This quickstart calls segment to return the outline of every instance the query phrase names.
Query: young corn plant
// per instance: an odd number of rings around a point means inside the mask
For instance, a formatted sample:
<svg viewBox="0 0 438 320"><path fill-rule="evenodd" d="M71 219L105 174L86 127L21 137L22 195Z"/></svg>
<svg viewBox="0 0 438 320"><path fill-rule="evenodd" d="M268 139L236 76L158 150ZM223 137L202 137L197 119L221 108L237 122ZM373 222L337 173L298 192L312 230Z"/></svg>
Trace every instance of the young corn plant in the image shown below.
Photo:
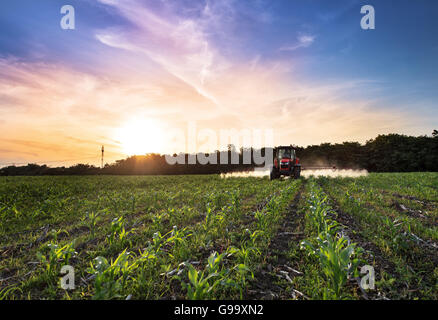
<svg viewBox="0 0 438 320"><path fill-rule="evenodd" d="M339 224L335 221L326 216L326 213L329 209L326 207L317 206L319 207L311 207L310 211L307 217L310 221L311 225L316 229L317 234L326 234L335 235L339 229Z"/></svg>
<svg viewBox="0 0 438 320"><path fill-rule="evenodd" d="M234 283L238 287L240 294L240 299L243 299L243 292L246 287L247 289L247 280L250 279L254 279L254 274L251 270L246 264L242 263L236 265L233 269L237 272L237 281L232 283Z"/></svg>
<svg viewBox="0 0 438 320"><path fill-rule="evenodd" d="M114 244L117 241L119 241L121 245L125 244L127 237L131 232L131 231L126 232L125 227L124 217L120 217L115 219L111 222L110 233L107 237L107 240L110 245Z"/></svg>
<svg viewBox="0 0 438 320"><path fill-rule="evenodd" d="M205 220L203 226L204 232L208 232L211 228L214 221L214 215L212 207L210 203L207 203L206 206L206 213Z"/></svg>
<svg viewBox="0 0 438 320"><path fill-rule="evenodd" d="M99 257L95 258L95 264L91 263L87 271L95 276L94 286L95 290L93 297L94 300L108 300L122 297L121 293L123 288L124 288L130 275L139 265L135 262L131 262L130 253L125 250L114 260L116 261L109 261L103 257Z"/></svg>
<svg viewBox="0 0 438 320"><path fill-rule="evenodd" d="M99 215L100 214L93 211L91 212L87 212L84 219L83 220L85 225L90 229L91 237L94 238L95 236L95 232L97 228L97 223L99 222L100 218Z"/></svg>
<svg viewBox="0 0 438 320"><path fill-rule="evenodd" d="M153 234L152 241L150 245L150 249L154 252L154 254L158 255L162 253L161 250L161 249L165 243L165 234L164 236L158 231Z"/></svg>
<svg viewBox="0 0 438 320"><path fill-rule="evenodd" d="M193 235L189 232L187 228L179 229L175 225L169 235L170 236L166 239L165 243L171 246L173 246L173 254L168 253L170 257L173 258L177 257L180 258L189 252L188 251L187 239Z"/></svg>
<svg viewBox="0 0 438 320"><path fill-rule="evenodd" d="M358 272L357 269L360 261L356 256L362 251L354 244L348 243L348 240L343 237L334 236L326 233L327 234L321 234L316 240L316 246L306 240L301 243L301 248L307 250L309 255L313 255L318 258L323 271L330 284L330 288L334 298L338 299L342 297L341 291L347 280L352 276L358 276ZM324 298L331 298L330 292L326 292Z"/></svg>
<svg viewBox="0 0 438 320"><path fill-rule="evenodd" d="M155 252L149 248L148 248L141 252L139 258L137 258L136 262L139 267L147 265L149 262L153 262L157 261L158 257Z"/></svg>
<svg viewBox="0 0 438 320"><path fill-rule="evenodd" d="M252 233L247 229L244 232L244 236L249 236L249 239L242 242L240 248L232 246L227 250L229 255L236 257L237 261L242 264L246 265L250 265L253 258L260 256L261 252L256 244L258 237L263 233L257 230Z"/></svg>
<svg viewBox="0 0 438 320"><path fill-rule="evenodd" d="M231 195L231 207L232 207L235 214L237 215L240 211L240 206L241 202L240 197L240 192L237 190L235 190Z"/></svg>
<svg viewBox="0 0 438 320"><path fill-rule="evenodd" d="M71 258L75 256L77 253L74 248L75 244L74 241L62 247L56 244L51 243L45 246L42 251L37 252L37 257L39 261L45 265L46 271L49 276L53 276L57 274L58 270L60 270L60 263L63 263L64 265L68 265Z"/></svg>
<svg viewBox="0 0 438 320"><path fill-rule="evenodd" d="M260 250L256 247L251 244L250 241L247 241L242 244L240 248L232 246L227 251L229 256L236 256L237 263L232 269L236 274L236 278L235 285L239 290L240 294L240 298L243 299L243 291L247 286L247 279L254 279L254 274L250 267L252 260L261 254Z"/></svg>
<svg viewBox="0 0 438 320"><path fill-rule="evenodd" d="M389 242L392 248L395 252L407 254L410 248L409 238L408 238L403 230L404 221L397 220L393 220L386 216L383 222L386 227L388 231L387 231ZM410 226L408 229L410 230Z"/></svg>
<svg viewBox="0 0 438 320"><path fill-rule="evenodd" d="M322 233L322 234L329 233L333 236L338 230L338 223L335 221L329 218L328 214L332 208L328 204L328 196L323 194L320 188L316 187L315 183L310 185L312 189L311 194L309 201L309 212L307 218L312 226L316 229L318 235Z"/></svg>
<svg viewBox="0 0 438 320"><path fill-rule="evenodd" d="M182 286L187 290L187 295L188 299L193 300L200 300L208 298L211 291L219 284L220 280L211 281L214 277L218 278L218 274L214 273L206 273L203 271L198 271L190 264L188 267L188 275L189 283L182 282Z"/></svg>
<svg viewBox="0 0 438 320"><path fill-rule="evenodd" d="M187 290L187 298L190 300L202 300L211 298L216 288L221 285L231 285L231 280L227 278L229 271L227 270L221 269L221 263L226 253L219 254L215 252L208 257L208 264L204 271L198 271L190 264L187 265L188 269L188 282L184 282L180 276L175 276L175 278L180 280L183 288Z"/></svg>
<svg viewBox="0 0 438 320"><path fill-rule="evenodd" d="M172 259L175 254L183 254L187 247L187 239L193 235L191 234L187 228L179 229L175 225L172 230L163 235L158 231L153 234L152 240L149 245L147 251L152 252L154 255L159 256L169 254ZM173 253L169 253L169 247L172 247Z"/></svg>
<svg viewBox="0 0 438 320"><path fill-rule="evenodd" d="M152 216L152 222L155 228L157 228L157 229L161 227L163 221L168 217L168 213L166 212L162 213L157 213Z"/></svg>
<svg viewBox="0 0 438 320"><path fill-rule="evenodd" d="M257 210L254 214L254 216L257 222L257 230L261 230L261 231L265 232L268 230L269 222L269 217L265 210Z"/></svg>

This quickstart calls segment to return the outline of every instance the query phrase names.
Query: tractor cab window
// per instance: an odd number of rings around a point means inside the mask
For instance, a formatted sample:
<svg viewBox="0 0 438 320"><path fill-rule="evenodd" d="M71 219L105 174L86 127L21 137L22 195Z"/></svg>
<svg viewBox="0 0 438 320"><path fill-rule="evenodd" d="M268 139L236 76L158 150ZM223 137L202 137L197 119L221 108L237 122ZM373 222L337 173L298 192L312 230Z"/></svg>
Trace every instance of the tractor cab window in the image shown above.
<svg viewBox="0 0 438 320"><path fill-rule="evenodd" d="M289 159L294 158L294 150L290 149L279 149L278 151L278 155L279 159L283 159L285 158Z"/></svg>

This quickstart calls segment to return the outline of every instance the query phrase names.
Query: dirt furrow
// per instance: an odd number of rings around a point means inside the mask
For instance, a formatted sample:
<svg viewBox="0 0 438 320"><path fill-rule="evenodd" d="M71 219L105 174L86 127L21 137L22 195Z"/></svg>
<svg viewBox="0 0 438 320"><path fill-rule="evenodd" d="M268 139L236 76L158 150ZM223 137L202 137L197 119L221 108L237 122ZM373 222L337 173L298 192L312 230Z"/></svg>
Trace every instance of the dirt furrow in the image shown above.
<svg viewBox="0 0 438 320"><path fill-rule="evenodd" d="M287 253L290 247L291 243L298 244L304 237L303 232L297 232L297 230L303 230L298 227L303 224L303 217L300 217L297 211L304 184L301 188L288 208L282 225L273 239L270 244L266 258L266 262L261 269L255 272L255 278L250 287L247 293L246 299L265 300L289 299L305 297L302 293L296 290L292 289L292 294L286 290L287 288L274 283L280 278L290 281L292 276L300 276L301 272L297 270L297 266L293 265L293 261L289 261L287 257Z"/></svg>

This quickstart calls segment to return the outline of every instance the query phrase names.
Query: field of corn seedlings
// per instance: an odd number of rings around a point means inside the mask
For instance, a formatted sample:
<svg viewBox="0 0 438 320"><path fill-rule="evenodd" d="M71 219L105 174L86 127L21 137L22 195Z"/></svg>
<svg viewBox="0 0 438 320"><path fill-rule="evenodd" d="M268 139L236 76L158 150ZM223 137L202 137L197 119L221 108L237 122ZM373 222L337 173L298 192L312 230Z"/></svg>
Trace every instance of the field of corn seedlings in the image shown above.
<svg viewBox="0 0 438 320"><path fill-rule="evenodd" d="M190 176L131 176L123 177L101 176L73 177L0 177L0 299L292 299L438 299L438 173L409 173L405 174L372 174L357 178L336 178L318 177L296 180L287 179L271 181L267 178L250 177ZM67 264L74 269L74 290L64 290L61 286L62 271ZM375 279L374 290L361 287L363 266L373 266Z"/></svg>

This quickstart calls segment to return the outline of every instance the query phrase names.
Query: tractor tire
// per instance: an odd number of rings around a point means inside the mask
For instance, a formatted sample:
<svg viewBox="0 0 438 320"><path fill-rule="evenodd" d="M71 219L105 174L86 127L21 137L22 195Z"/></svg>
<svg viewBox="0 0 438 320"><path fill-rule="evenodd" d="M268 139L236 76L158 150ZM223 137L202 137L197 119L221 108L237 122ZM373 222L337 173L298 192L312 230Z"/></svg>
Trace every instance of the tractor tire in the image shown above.
<svg viewBox="0 0 438 320"><path fill-rule="evenodd" d="M301 175L301 167L295 167L294 170L294 179L299 179Z"/></svg>
<svg viewBox="0 0 438 320"><path fill-rule="evenodd" d="M276 170L275 169L271 169L270 174L270 180L274 180L279 178L279 176Z"/></svg>

